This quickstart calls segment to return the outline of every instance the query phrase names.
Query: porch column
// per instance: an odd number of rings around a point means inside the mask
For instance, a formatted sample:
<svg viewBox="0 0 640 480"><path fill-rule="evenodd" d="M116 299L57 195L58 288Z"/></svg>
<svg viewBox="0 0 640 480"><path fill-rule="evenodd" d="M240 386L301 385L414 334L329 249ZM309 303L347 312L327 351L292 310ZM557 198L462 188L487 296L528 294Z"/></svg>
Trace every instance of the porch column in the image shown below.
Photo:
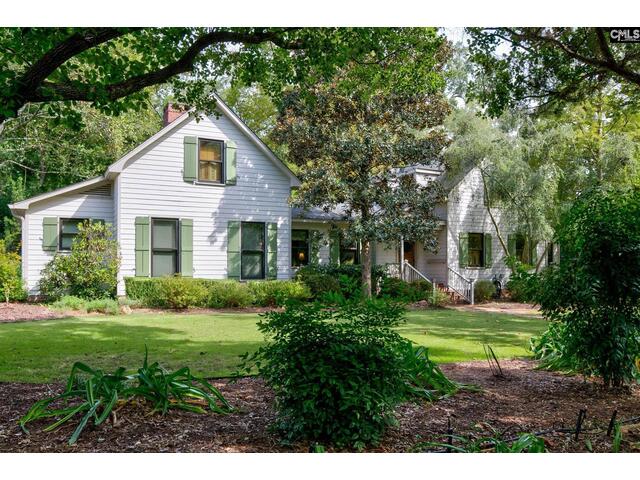
<svg viewBox="0 0 640 480"><path fill-rule="evenodd" d="M404 279L404 241L402 235L400 238L400 277L403 281Z"/></svg>

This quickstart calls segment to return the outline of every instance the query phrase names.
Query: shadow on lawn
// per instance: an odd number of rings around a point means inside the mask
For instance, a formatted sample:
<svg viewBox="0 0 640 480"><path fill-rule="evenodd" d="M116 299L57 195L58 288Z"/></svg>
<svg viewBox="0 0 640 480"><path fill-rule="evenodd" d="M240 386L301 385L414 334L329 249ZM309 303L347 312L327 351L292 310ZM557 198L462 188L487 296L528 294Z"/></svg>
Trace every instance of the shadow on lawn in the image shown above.
<svg viewBox="0 0 640 480"><path fill-rule="evenodd" d="M143 325L103 319L89 322L83 319L67 319L63 321L42 322L27 324L13 324L11 329L0 328L0 381L18 381L41 382L65 379L75 361L80 361L109 372L120 366L133 370L142 365L146 345L149 352L149 361L157 361L164 367L171 369L189 366L195 374L209 377L228 375L235 371L241 354L254 351L261 345L260 341L231 339L227 330L217 340L213 331L207 337L199 337L182 329L149 324ZM211 327L214 331L217 326L213 322Z"/></svg>

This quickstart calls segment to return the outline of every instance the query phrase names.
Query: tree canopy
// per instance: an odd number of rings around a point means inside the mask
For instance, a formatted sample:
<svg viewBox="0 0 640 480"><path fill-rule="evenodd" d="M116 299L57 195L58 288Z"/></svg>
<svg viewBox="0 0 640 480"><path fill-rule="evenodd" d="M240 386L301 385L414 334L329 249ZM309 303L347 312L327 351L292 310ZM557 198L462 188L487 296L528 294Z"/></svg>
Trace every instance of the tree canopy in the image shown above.
<svg viewBox="0 0 640 480"><path fill-rule="evenodd" d="M468 28L470 57L476 66L474 83L470 86L472 95L486 105L489 114L496 116L508 109L518 107L534 108L553 107L567 103L585 100L605 87L615 85L619 107L636 108L640 101L640 43L612 43L606 28L551 27L503 28Z"/></svg>
<svg viewBox="0 0 640 480"><path fill-rule="evenodd" d="M366 295L371 293L371 242L391 243L403 236L409 240L423 241L425 247L433 250L436 245L435 233L437 225L434 209L441 199L441 193L436 182L423 186L417 184L413 176L403 174L403 167L417 164L438 162L447 140L441 125L450 108L440 89L431 87L422 93L398 94L384 89L366 97L357 92L346 93L338 83L316 85L309 98L296 91L289 92L284 98L274 137L287 146L290 160L298 166L303 183L294 198L294 204L303 207L320 207L328 211L342 205L349 223L346 233L349 239L361 241L362 248L363 280ZM433 57L436 68L439 62Z"/></svg>
<svg viewBox="0 0 640 480"><path fill-rule="evenodd" d="M269 95L278 96L285 85L312 85L320 80L330 78L339 68L354 62L362 73L377 67L375 76L365 73L368 84L392 81L399 90L409 89L415 84L428 82L433 73L429 70L430 60L423 61L418 52L438 39L435 29L419 28L253 28L0 28L0 125L9 118L15 118L26 105L36 103L44 104L49 113L77 125L81 119L71 105L75 102L88 102L95 108L108 114L143 108L150 95L148 87L169 83L177 101L205 111L212 110L211 85L226 75L247 85L260 84ZM402 67L391 69L377 68L399 58L410 58L411 62L398 62Z"/></svg>

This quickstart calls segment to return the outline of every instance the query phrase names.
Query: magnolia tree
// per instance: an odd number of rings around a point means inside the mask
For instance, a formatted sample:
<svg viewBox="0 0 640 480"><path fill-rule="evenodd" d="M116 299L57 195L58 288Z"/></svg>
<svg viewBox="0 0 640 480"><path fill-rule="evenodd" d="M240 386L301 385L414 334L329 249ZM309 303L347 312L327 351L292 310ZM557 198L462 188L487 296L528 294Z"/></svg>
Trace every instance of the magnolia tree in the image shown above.
<svg viewBox="0 0 640 480"><path fill-rule="evenodd" d="M344 235L361 243L363 295L371 296L372 242L391 243L403 238L421 242L429 249L435 249L437 220L433 210L441 199L441 189L437 181L423 186L417 184L413 177L404 173L402 168L415 164L437 162L447 141L441 125L449 110L448 104L437 84L423 93L407 94L384 91L366 94L361 91L346 92L338 83L317 85L310 93L296 91L285 94L274 136L287 145L289 160L297 166L303 184L293 197L293 204L304 208L320 207L328 211L340 205L349 221Z"/></svg>

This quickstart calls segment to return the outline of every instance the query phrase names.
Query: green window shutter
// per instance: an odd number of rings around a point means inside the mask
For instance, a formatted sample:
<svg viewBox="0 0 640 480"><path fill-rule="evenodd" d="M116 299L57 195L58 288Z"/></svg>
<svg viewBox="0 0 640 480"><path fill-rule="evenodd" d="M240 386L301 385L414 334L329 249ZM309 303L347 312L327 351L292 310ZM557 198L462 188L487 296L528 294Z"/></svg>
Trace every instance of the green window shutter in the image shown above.
<svg viewBox="0 0 640 480"><path fill-rule="evenodd" d="M469 261L468 256L468 244L469 240L468 233L464 232L465 233L459 233L459 267L463 268L467 267Z"/></svg>
<svg viewBox="0 0 640 480"><path fill-rule="evenodd" d="M330 252L330 264L335 265L339 265L340 261L340 242L339 233L336 231L331 231L330 234L329 244Z"/></svg>
<svg viewBox="0 0 640 480"><path fill-rule="evenodd" d="M508 252L510 256L515 256L516 254L516 235L510 234L509 234L507 238L507 240Z"/></svg>
<svg viewBox="0 0 640 480"><path fill-rule="evenodd" d="M267 223L267 273L267 278L274 279L278 278L277 277L277 223Z"/></svg>
<svg viewBox="0 0 640 480"><path fill-rule="evenodd" d="M184 136L184 156L183 177L184 181L193 182L197 180L197 138L190 136Z"/></svg>
<svg viewBox="0 0 640 480"><path fill-rule="evenodd" d="M241 267L240 238L240 221L229 221L227 229L227 277L230 279L234 279L239 280L240 278Z"/></svg>
<svg viewBox="0 0 640 480"><path fill-rule="evenodd" d="M193 276L193 219L181 219L180 224L180 272L182 276L189 277Z"/></svg>
<svg viewBox="0 0 640 480"><path fill-rule="evenodd" d="M232 141L225 142L225 167L224 165L225 173L225 183L229 185L235 185L237 182L237 150L236 143Z"/></svg>
<svg viewBox="0 0 640 480"><path fill-rule="evenodd" d="M135 222L135 276L142 277L148 277L150 274L150 221L149 217L136 217Z"/></svg>
<svg viewBox="0 0 640 480"><path fill-rule="evenodd" d="M58 217L43 217L43 243L42 248L46 251L57 251L58 245Z"/></svg>
<svg viewBox="0 0 640 480"><path fill-rule="evenodd" d="M492 266L492 235L486 232L483 236L484 243L483 247L484 259L484 268L488 268Z"/></svg>
<svg viewBox="0 0 640 480"><path fill-rule="evenodd" d="M320 260L320 239L321 233L317 230L309 230L310 253L310 257L309 261L310 265L318 265Z"/></svg>

